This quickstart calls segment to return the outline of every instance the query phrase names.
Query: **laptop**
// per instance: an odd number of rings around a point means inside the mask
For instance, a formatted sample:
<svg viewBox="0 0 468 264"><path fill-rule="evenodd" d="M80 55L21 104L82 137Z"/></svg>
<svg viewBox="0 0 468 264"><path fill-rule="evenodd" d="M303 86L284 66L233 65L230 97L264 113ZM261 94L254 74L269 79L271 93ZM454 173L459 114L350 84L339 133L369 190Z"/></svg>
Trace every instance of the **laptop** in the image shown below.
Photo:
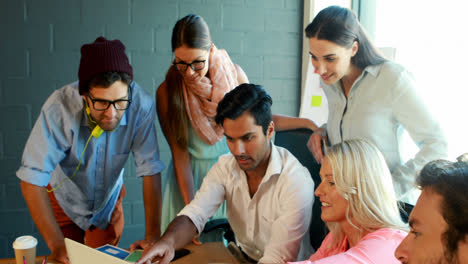
<svg viewBox="0 0 468 264"><path fill-rule="evenodd" d="M65 237L65 244L69 259L71 264L130 264L126 261L105 253L72 240Z"/></svg>

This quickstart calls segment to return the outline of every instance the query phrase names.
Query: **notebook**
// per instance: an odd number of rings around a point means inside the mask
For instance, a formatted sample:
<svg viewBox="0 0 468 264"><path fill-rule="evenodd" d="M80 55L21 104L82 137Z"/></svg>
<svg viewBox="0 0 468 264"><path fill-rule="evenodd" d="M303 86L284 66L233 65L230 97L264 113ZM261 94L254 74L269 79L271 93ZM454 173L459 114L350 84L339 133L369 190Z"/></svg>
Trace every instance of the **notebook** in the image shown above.
<svg viewBox="0 0 468 264"><path fill-rule="evenodd" d="M131 253L120 248L113 246L109 245L105 245L101 247L96 249L92 248L70 239L65 238L65 244L70 262L72 264L129 264L134 263L141 257L143 250L136 250ZM174 261L191 253L190 250L184 248L174 251L174 258L170 261ZM157 261L153 263L160 263Z"/></svg>
<svg viewBox="0 0 468 264"><path fill-rule="evenodd" d="M129 262L110 255L72 240L65 237L65 244L70 262L72 264L129 264Z"/></svg>

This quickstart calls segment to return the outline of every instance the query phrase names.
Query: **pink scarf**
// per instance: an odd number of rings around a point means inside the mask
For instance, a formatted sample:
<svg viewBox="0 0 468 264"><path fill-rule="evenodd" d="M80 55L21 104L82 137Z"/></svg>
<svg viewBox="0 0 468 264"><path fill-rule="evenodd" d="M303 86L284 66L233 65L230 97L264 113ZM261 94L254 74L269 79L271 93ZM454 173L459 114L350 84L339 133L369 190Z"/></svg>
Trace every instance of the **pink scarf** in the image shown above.
<svg viewBox="0 0 468 264"><path fill-rule="evenodd" d="M219 50L212 44L209 57L209 78L205 76L200 81L193 83L189 83L184 80L183 85L183 93L187 114L192 126L199 137L206 143L212 145L219 141L223 138L223 128L215 123L216 108L219 102L224 96L228 92L238 85L237 76L237 71L227 52L223 49Z"/></svg>

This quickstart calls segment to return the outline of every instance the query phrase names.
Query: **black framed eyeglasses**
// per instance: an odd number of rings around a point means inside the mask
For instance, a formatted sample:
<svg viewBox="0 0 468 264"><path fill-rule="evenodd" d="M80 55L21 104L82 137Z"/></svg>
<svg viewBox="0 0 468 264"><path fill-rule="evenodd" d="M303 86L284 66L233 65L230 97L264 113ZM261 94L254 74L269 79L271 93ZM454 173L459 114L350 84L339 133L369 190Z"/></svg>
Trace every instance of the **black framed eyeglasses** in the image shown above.
<svg viewBox="0 0 468 264"><path fill-rule="evenodd" d="M173 62L173 64L176 68L177 70L181 72L185 72L189 66L195 71L199 71L203 69L204 69L206 60L196 60L191 63L179 62Z"/></svg>
<svg viewBox="0 0 468 264"><path fill-rule="evenodd" d="M111 100L99 99L95 99L91 97L89 93L87 93L88 98L90 99L93 105L93 108L98 111L103 111L107 110L110 106L112 104L116 110L127 110L132 101L131 96L131 90L129 86L128 91L129 99L121 99L110 101Z"/></svg>

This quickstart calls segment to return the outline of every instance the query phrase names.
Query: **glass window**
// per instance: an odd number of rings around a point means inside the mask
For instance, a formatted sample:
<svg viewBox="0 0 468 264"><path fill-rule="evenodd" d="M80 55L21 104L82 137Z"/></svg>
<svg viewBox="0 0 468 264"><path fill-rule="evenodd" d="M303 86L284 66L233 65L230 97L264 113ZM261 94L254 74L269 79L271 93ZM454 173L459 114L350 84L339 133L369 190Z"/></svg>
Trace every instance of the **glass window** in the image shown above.
<svg viewBox="0 0 468 264"><path fill-rule="evenodd" d="M466 34L466 26L468 22L468 17L462 1L454 0L439 1L411 0L377 0L375 20L375 42L378 47L395 47L395 55L394 60L404 66L413 74L418 85L419 92L434 115L442 125L449 143L449 158L453 159L459 155L468 152L468 86L462 77L466 75L468 58L468 34Z"/></svg>

